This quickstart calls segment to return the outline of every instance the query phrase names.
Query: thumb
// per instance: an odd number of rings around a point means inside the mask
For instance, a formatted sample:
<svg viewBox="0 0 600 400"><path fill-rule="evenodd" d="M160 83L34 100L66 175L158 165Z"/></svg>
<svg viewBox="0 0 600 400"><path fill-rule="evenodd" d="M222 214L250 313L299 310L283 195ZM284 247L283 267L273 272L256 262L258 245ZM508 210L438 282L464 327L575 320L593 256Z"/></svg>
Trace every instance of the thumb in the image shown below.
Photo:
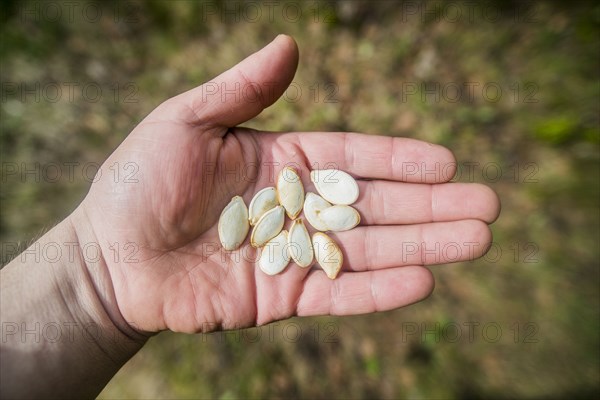
<svg viewBox="0 0 600 400"><path fill-rule="evenodd" d="M244 122L256 116L265 108L271 105L280 97L290 84L295 74L299 57L297 45L292 37L284 35L278 35L271 43L212 80L200 86L183 93L175 98L177 102L183 103L193 111L193 120L187 122L204 126L208 128L226 127L232 127Z"/></svg>

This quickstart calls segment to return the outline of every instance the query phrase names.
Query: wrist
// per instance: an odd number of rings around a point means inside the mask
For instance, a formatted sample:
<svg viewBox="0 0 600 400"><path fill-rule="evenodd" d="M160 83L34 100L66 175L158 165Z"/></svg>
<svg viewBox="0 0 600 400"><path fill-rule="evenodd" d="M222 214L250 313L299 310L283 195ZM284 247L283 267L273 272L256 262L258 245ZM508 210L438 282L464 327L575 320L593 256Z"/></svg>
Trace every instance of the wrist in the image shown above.
<svg viewBox="0 0 600 400"><path fill-rule="evenodd" d="M88 315L93 319L100 329L106 330L109 338L116 336L121 337L126 342L137 343L141 347L152 334L138 330L132 322L125 319L120 310L113 284L113 280L106 262L104 246L100 238L96 235L93 227L85 212L84 208L80 206L65 220L66 227L77 244L78 254L77 268L72 272L80 276L68 276L67 281L71 284L76 283L80 307L79 313Z"/></svg>
<svg viewBox="0 0 600 400"><path fill-rule="evenodd" d="M1 282L2 358L2 396L12 397L65 396L85 396L96 395L125 362L141 348L147 337L134 330L119 315L111 290L111 283L103 269L102 256L93 256L94 239L86 235L85 222L75 213L61 222L3 268L1 272Z"/></svg>

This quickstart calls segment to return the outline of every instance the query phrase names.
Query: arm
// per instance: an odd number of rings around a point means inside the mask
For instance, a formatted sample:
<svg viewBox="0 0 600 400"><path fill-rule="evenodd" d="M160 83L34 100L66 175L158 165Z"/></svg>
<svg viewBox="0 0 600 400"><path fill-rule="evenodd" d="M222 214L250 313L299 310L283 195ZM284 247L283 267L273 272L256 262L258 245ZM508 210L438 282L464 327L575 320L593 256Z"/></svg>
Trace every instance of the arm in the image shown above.
<svg viewBox="0 0 600 400"><path fill-rule="evenodd" d="M117 308L107 309L107 304L115 301L109 290L98 288L92 275L104 269L93 252L96 246L88 244L89 261L97 261L87 263L82 252L83 244L92 242L81 242L75 226L81 230L86 231L86 223L76 212L55 227L13 260L0 271L1 293L0 313L2 325L1 358L2 381L1 398L23 397L27 398L51 395L55 397L70 398L95 397L121 366L141 348L148 337L132 329L119 314ZM103 296L98 296L98 290L102 290Z"/></svg>

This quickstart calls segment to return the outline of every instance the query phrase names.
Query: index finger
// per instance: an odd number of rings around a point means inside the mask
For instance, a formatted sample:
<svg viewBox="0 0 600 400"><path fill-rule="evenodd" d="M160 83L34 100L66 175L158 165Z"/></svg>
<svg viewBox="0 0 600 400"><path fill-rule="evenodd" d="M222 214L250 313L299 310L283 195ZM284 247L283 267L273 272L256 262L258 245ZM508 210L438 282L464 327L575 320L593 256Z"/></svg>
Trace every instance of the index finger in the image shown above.
<svg viewBox="0 0 600 400"><path fill-rule="evenodd" d="M451 151L442 146L408 138L401 138L351 133L340 133L304 132L295 134L297 143L302 150L308 163L312 169L324 169L335 168L343 170L359 178L382 179L418 183L439 183L446 182L452 179L456 170L456 160Z"/></svg>

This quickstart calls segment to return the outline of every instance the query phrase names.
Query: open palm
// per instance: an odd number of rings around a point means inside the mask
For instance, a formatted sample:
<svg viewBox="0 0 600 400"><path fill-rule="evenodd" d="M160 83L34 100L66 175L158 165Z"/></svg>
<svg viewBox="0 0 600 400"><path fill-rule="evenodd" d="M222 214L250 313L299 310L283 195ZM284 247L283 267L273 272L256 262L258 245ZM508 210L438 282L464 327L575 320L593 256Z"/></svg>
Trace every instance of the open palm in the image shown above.
<svg viewBox="0 0 600 400"><path fill-rule="evenodd" d="M345 133L269 133L234 127L257 115L281 95L293 78L298 60L297 47L291 38L282 36L211 82L166 101L143 120L103 165L100 174L78 212L86 217L103 253L95 273L96 287L111 315L117 313L139 330L153 332L166 329L193 332L253 326L296 315L353 314L387 310L414 303L428 296L435 283L426 265L474 259L484 254L492 239L487 224L496 219L500 208L496 195L484 185L446 183L454 174L454 158L446 148L414 140ZM281 275L269 276L256 267L258 252L246 242L236 252L222 250L216 229L220 212L235 194L243 197L247 205L258 190L274 184L277 173L286 165L294 165L300 172L306 191L315 191L308 177L309 170L334 166L357 176L361 193L355 207L363 217L359 228L331 235L341 246L345 259L341 274L333 282L318 268L300 268L292 262ZM225 93L237 88L239 95Z"/></svg>

